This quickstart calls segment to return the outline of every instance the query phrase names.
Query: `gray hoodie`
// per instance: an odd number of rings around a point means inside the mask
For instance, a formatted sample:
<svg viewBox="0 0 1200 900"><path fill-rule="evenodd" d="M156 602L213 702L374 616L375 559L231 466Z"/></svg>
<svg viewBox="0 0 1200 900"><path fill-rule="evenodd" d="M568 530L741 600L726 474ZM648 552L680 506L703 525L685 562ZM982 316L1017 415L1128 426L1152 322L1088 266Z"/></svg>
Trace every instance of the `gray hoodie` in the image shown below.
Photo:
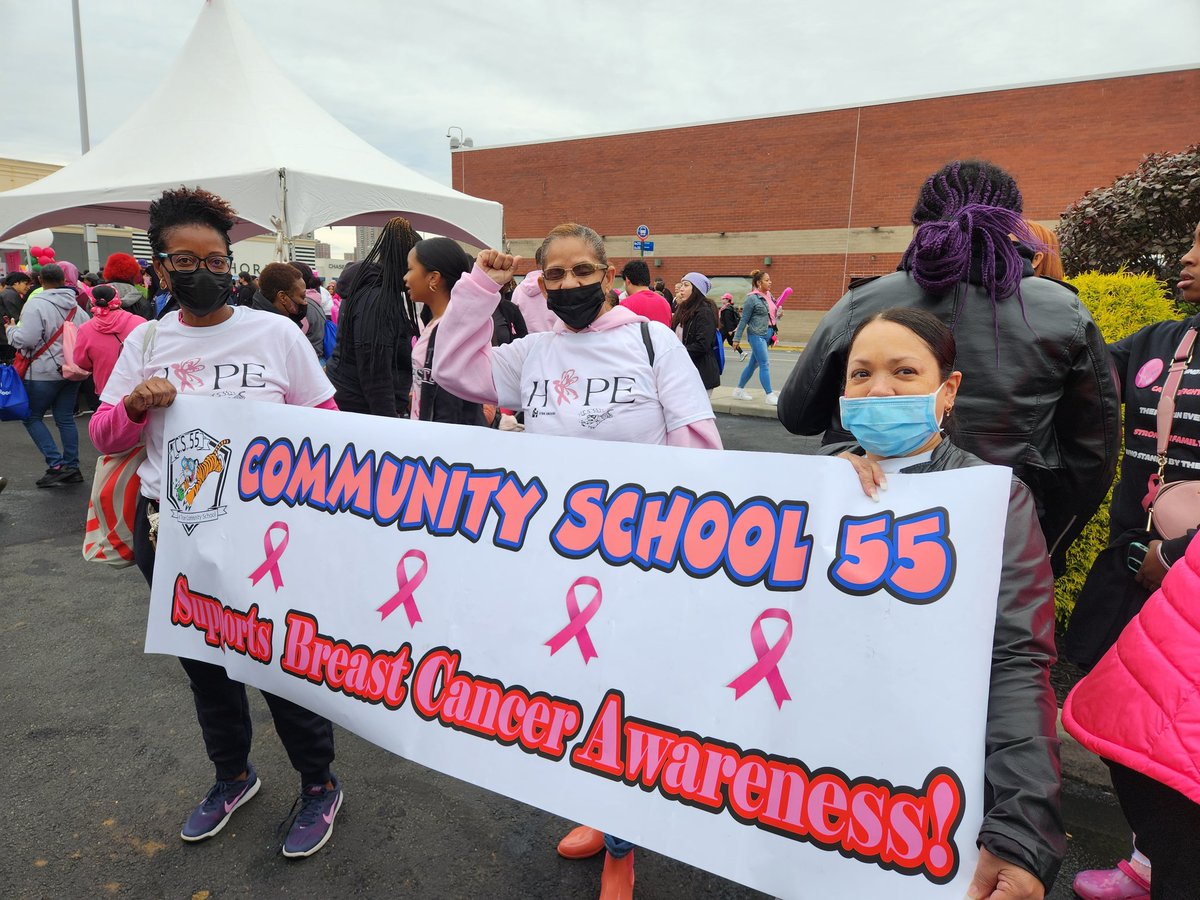
<svg viewBox="0 0 1200 900"><path fill-rule="evenodd" d="M44 290L27 301L22 310L19 324L9 335L10 344L30 357L37 352L63 324L72 309L76 310L72 323L77 327L88 321L91 316L78 306L74 289L67 287ZM31 364L27 378L36 381L54 381L63 380L60 366L64 363L62 337L60 333L52 345Z"/></svg>
<svg viewBox="0 0 1200 900"><path fill-rule="evenodd" d="M120 300L121 308L140 316L148 321L155 318L155 309L153 301L149 300L136 286L125 282L114 282L106 283L115 290Z"/></svg>

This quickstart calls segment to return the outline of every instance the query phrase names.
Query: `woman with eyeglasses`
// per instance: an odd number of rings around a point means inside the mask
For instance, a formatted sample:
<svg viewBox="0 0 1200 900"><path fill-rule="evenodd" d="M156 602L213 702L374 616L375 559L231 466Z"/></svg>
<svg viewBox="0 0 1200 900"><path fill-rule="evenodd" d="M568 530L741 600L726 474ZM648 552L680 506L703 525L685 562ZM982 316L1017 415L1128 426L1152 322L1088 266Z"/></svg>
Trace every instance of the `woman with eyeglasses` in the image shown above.
<svg viewBox="0 0 1200 900"><path fill-rule="evenodd" d="M686 349L669 328L606 301L616 273L608 261L601 236L584 225L570 223L554 227L536 252L540 289L558 322L551 331L537 332L499 347L491 347L492 315L503 287L512 277L520 259L495 250L483 250L472 272L458 281L439 329L439 342L433 360L433 378L439 385L468 400L524 411L525 431L595 440L623 441L716 449L723 448L707 393ZM600 898L631 898L633 887L633 845L585 825L573 829L559 844L559 853L568 858L585 858L606 850Z"/></svg>
<svg viewBox="0 0 1200 900"><path fill-rule="evenodd" d="M720 449L721 443L706 391L685 347L668 328L618 306L606 309L606 295L616 278L599 235L589 227L573 223L554 227L535 254L542 272L538 282L549 309L559 320L554 328L492 348L492 314L499 301L500 289L512 276L519 259L492 249L481 253L472 272L457 281L439 328L438 348L432 361L435 382L466 400L525 410L526 431L601 440L627 441Z"/></svg>
<svg viewBox="0 0 1200 900"><path fill-rule="evenodd" d="M134 560L149 584L153 575L164 436L162 410L180 394L336 409L333 389L304 334L287 317L227 303L232 290L229 234L237 215L226 201L202 188L170 190L150 204L148 237L153 250L155 271L180 307L157 321L138 326L127 338L89 426L90 436L101 453L119 453L145 442L148 455L137 470L142 483L134 528ZM224 667L182 657L207 751L216 771L216 782L185 822L180 835L187 842L201 841L217 834L237 809L255 795L262 784L250 760L251 724L245 686L229 678ZM333 821L342 802L341 785L330 769L335 754L330 721L281 697L263 692L290 760L300 776L298 808L282 847L284 857L307 857L321 848L332 834Z"/></svg>

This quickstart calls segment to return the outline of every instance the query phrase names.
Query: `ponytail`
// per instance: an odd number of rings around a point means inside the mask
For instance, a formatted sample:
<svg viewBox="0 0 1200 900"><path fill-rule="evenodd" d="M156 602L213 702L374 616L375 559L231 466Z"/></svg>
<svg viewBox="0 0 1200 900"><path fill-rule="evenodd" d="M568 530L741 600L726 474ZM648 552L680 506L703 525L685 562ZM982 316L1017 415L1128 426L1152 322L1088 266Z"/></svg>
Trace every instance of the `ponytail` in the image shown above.
<svg viewBox="0 0 1200 900"><path fill-rule="evenodd" d="M103 316L111 310L121 309L120 296L111 285L103 284L93 289L92 298L92 314Z"/></svg>

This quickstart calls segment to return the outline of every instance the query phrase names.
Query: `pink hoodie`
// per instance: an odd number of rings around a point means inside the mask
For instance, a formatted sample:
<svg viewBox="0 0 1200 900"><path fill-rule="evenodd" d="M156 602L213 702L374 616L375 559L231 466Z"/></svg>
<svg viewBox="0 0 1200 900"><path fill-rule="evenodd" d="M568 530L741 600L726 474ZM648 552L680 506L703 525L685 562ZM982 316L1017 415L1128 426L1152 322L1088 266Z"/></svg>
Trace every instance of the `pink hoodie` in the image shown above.
<svg viewBox="0 0 1200 900"><path fill-rule="evenodd" d="M442 388L470 402L496 404L498 399L492 372L492 347L493 321L491 317L498 303L500 287L477 264L470 274L459 279L452 291L452 300L439 324L437 349L433 362L433 379ZM665 444L708 449L723 449L714 416L667 432ZM621 307L616 307L594 321L585 331L603 331L646 320ZM505 346L506 352L516 354L523 360L531 339L525 337ZM566 326L550 312L554 321L553 332L567 332Z"/></svg>
<svg viewBox="0 0 1200 900"><path fill-rule="evenodd" d="M512 296L513 303L520 309L529 333L552 331L560 320L547 307L546 298L542 295L539 284L541 270L533 270L516 287Z"/></svg>
<svg viewBox="0 0 1200 900"><path fill-rule="evenodd" d="M79 280L78 268L72 263L68 261L63 261L58 263L64 274L65 285L73 289L80 300L81 309L90 310L92 295L92 290L88 284Z"/></svg>
<svg viewBox="0 0 1200 900"><path fill-rule="evenodd" d="M92 308L93 317L78 329L73 362L76 367L93 375L97 394L102 393L120 354L125 339L136 327L144 322L143 318L120 308L118 298L115 309L104 306L96 306Z"/></svg>

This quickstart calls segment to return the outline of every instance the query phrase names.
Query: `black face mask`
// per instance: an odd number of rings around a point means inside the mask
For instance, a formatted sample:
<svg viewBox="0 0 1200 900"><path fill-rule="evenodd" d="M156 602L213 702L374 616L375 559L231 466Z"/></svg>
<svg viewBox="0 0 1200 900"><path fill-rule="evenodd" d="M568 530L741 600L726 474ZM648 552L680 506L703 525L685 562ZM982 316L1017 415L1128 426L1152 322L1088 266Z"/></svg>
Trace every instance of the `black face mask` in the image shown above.
<svg viewBox="0 0 1200 900"><path fill-rule="evenodd" d="M287 314L290 319L298 325L302 325L306 319L307 311L307 304L298 305L297 312L292 314Z"/></svg>
<svg viewBox="0 0 1200 900"><path fill-rule="evenodd" d="M605 301L606 296L602 282L570 288L548 289L547 307L569 327L576 330L582 330L592 323L598 316Z"/></svg>
<svg viewBox="0 0 1200 900"><path fill-rule="evenodd" d="M231 283L228 277L215 275L202 267L193 272L185 273L172 271L170 275L172 295L176 298L183 309L199 318L207 317L229 302L232 292Z"/></svg>

